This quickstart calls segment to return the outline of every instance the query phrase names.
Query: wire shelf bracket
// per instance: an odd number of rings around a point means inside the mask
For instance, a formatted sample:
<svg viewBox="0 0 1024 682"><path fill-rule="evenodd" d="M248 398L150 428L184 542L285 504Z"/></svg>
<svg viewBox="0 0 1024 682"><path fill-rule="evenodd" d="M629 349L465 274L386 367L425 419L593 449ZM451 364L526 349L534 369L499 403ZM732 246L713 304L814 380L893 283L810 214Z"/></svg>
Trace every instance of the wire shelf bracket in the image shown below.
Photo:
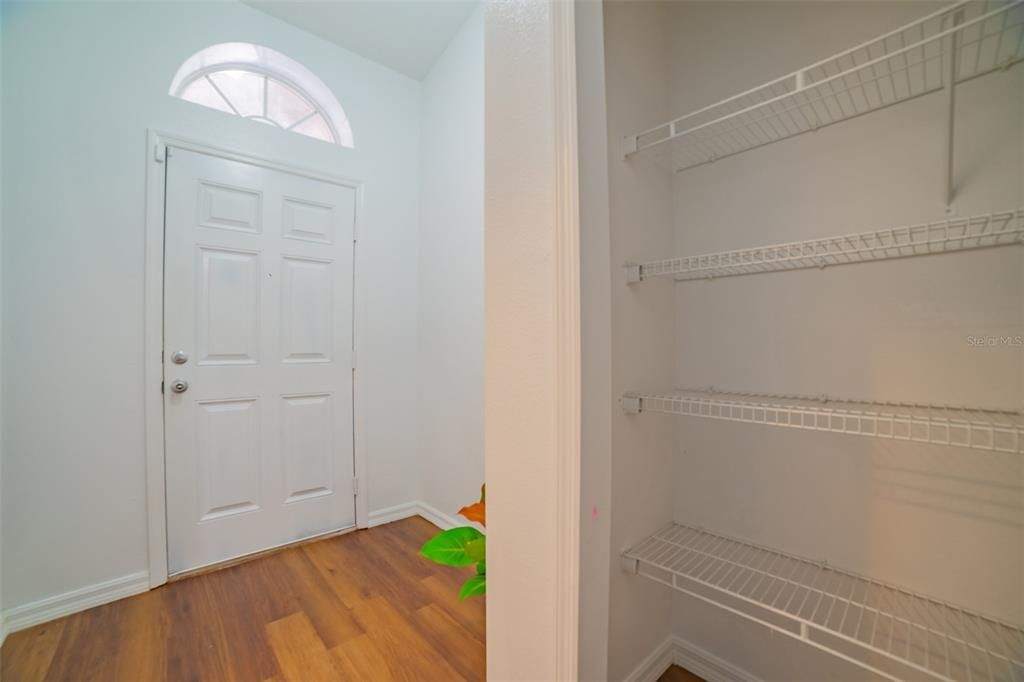
<svg viewBox="0 0 1024 682"><path fill-rule="evenodd" d="M734 392L709 390L684 390L671 393L649 393L629 392L623 395L622 406L626 415L650 412L836 433L968 448L979 450L1024 455L1024 413L1018 410L946 406L911 403L895 403L852 400L837 400L827 396L815 398L790 395Z"/></svg>
<svg viewBox="0 0 1024 682"><path fill-rule="evenodd" d="M624 158L671 141L675 171L686 170L943 90L946 94L947 127L952 135L954 86L1024 61L1024 0L978 2L974 0L963 0L841 53L639 133L624 137ZM952 200L952 143L948 139L947 158L948 169L947 206Z"/></svg>
<svg viewBox="0 0 1024 682"><path fill-rule="evenodd" d="M1021 682L1024 678L1024 628L835 567L682 524L673 523L622 553L622 569L655 581L839 657L890 680L916 679L923 673L937 680L980 682Z"/></svg>
<svg viewBox="0 0 1024 682"><path fill-rule="evenodd" d="M633 283L657 277L671 277L678 281L685 281L798 269L815 268L977 249L1024 244L1024 209L1013 210L838 236L729 251L652 261L640 264L628 263L624 265L626 282Z"/></svg>

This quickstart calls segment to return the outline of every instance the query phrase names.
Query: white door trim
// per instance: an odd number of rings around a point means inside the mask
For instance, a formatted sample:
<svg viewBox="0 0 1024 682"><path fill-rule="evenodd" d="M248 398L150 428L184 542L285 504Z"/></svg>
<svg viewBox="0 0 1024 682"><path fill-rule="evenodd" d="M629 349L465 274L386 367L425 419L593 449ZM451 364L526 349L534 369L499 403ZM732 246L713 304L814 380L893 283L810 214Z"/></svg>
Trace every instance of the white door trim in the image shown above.
<svg viewBox="0 0 1024 682"><path fill-rule="evenodd" d="M163 378L163 319L165 156L167 147L188 150L352 188L356 193L355 233L357 240L354 250L354 289L353 324L356 355L365 345L365 296L358 239L362 234L363 183L321 171L297 166L200 141L150 129L147 134L146 163L144 366L144 394L149 583L151 588L166 583L168 572L163 396L161 389ZM365 441L365 372L358 367L353 376L353 419L355 475L359 478L359 490L356 499L356 528L368 527L366 446Z"/></svg>

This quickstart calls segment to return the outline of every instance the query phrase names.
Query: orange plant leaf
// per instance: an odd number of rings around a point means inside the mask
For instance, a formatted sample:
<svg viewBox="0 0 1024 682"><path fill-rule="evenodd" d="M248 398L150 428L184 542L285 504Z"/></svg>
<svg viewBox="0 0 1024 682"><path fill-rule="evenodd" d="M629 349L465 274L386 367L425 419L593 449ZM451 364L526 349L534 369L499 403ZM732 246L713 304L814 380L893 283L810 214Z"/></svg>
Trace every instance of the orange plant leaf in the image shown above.
<svg viewBox="0 0 1024 682"><path fill-rule="evenodd" d="M485 519L485 503L481 502L478 502L461 508L458 513L470 521L474 522L478 522L482 525L486 526Z"/></svg>

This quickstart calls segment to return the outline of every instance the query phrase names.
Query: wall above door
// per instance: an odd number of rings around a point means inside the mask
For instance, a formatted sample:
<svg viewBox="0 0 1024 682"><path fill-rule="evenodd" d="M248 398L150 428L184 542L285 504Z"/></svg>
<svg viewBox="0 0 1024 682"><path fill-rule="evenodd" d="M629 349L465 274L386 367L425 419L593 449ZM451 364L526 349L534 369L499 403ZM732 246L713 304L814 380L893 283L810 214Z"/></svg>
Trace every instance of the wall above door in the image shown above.
<svg viewBox="0 0 1024 682"><path fill-rule="evenodd" d="M242 0L247 4L275 17L415 79L421 81L477 5L477 0L429 0L381 2L362 1L344 2L320 2L285 0Z"/></svg>

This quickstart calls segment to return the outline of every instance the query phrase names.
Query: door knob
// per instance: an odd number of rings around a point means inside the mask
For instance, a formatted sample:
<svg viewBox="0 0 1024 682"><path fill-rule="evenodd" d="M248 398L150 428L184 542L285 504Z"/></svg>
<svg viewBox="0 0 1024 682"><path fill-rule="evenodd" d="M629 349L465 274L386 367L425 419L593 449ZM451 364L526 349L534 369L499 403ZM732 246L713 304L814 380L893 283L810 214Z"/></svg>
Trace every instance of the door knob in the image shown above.
<svg viewBox="0 0 1024 682"><path fill-rule="evenodd" d="M171 382L171 388L173 392L178 393L183 393L188 390L189 386L188 380L180 379L176 379Z"/></svg>
<svg viewBox="0 0 1024 682"><path fill-rule="evenodd" d="M185 364L188 360L187 354L182 351L177 351L172 354L171 360L175 364Z"/></svg>

